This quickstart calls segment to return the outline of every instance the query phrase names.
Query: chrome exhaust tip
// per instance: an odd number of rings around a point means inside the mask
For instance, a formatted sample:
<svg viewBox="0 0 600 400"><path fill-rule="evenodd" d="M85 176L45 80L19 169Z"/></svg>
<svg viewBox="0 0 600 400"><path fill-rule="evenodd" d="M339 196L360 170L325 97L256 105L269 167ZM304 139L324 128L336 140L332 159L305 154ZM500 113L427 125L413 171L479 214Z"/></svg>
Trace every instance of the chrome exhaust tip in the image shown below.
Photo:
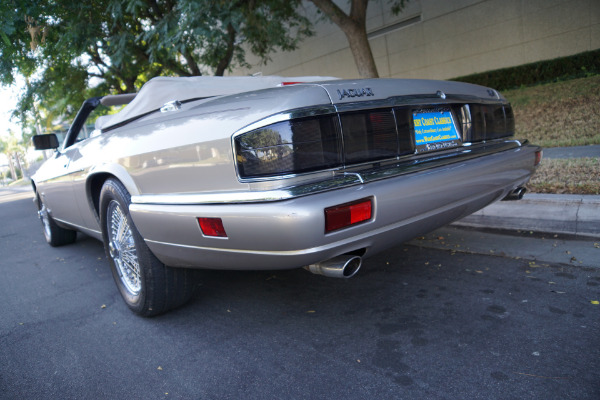
<svg viewBox="0 0 600 400"><path fill-rule="evenodd" d="M522 199L527 190L525 187L517 187L502 199L503 201L520 200Z"/></svg>
<svg viewBox="0 0 600 400"><path fill-rule="evenodd" d="M362 265L362 257L355 255L341 255L328 260L304 267L313 274L323 275L328 277L341 278L349 278L355 275Z"/></svg>

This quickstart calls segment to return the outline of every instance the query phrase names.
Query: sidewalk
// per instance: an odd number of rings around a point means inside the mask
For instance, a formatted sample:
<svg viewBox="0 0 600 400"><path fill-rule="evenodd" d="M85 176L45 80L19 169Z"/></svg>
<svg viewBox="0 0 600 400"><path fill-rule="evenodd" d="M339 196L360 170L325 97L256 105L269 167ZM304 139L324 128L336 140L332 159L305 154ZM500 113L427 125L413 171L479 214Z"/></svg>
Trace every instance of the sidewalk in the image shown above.
<svg viewBox="0 0 600 400"><path fill-rule="evenodd" d="M600 157L600 145L590 145L586 146L565 147L553 148L548 148L543 150L543 157L548 159L565 158L571 158L594 157Z"/></svg>
<svg viewBox="0 0 600 400"><path fill-rule="evenodd" d="M512 201L502 201L494 203L487 207L454 223L453 225L480 228L504 229L567 234L582 237L600 238L600 196L590 195L527 194L522 200Z"/></svg>
<svg viewBox="0 0 600 400"><path fill-rule="evenodd" d="M0 203L2 203L29 198L29 197L33 198L33 192L30 186L17 186L15 187L0 187Z"/></svg>

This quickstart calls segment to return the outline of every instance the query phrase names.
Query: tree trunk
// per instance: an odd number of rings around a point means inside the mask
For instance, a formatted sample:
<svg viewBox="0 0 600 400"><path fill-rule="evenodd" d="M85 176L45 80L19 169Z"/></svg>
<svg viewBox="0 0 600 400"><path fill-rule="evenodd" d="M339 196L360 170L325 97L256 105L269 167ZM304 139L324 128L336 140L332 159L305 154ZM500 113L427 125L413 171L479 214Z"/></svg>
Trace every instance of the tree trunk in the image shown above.
<svg viewBox="0 0 600 400"><path fill-rule="evenodd" d="M29 172L29 164L24 154L22 160L19 163L21 169L23 179L30 179ZM21 159L18 155L19 159L20 161Z"/></svg>
<svg viewBox="0 0 600 400"><path fill-rule="evenodd" d="M368 39L366 31L366 27L353 26L344 31L350 46L350 49L354 58L357 69L361 78L378 78L379 76Z"/></svg>
<svg viewBox="0 0 600 400"><path fill-rule="evenodd" d="M21 175L22 179L25 175L21 164L19 154L15 152L14 154L13 152L13 157L16 163L17 171L21 171Z"/></svg>
<svg viewBox="0 0 600 400"><path fill-rule="evenodd" d="M343 31L346 36L358 70L359 74L361 78L377 78L379 77L366 32L366 13L368 4L368 0L352 0L350 14L346 14L331 0L311 0L325 15Z"/></svg>
<svg viewBox="0 0 600 400"><path fill-rule="evenodd" d="M231 23L229 23L227 27L228 36L226 52L224 56L220 61L215 72L215 76L222 76L231 63L233 57L234 51L234 47L236 36L236 32Z"/></svg>
<svg viewBox="0 0 600 400"><path fill-rule="evenodd" d="M202 76L202 74L200 70L198 65L191 54L190 50L186 49L186 50L182 55L186 61L187 64L192 76Z"/></svg>
<svg viewBox="0 0 600 400"><path fill-rule="evenodd" d="M9 166L11 174L13 181L15 181L17 180L17 176L11 153L8 156Z"/></svg>

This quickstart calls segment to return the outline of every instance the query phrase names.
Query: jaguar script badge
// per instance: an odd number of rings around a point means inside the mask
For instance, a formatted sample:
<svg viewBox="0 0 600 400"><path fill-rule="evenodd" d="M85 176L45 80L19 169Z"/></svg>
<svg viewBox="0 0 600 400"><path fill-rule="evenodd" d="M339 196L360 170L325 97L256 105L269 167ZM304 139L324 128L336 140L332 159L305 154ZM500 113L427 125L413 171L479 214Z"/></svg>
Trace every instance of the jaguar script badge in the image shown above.
<svg viewBox="0 0 600 400"><path fill-rule="evenodd" d="M374 96L374 94L371 88L359 88L357 89L341 89L343 90L338 89L337 91L339 98L339 100L346 98L361 97L366 96Z"/></svg>

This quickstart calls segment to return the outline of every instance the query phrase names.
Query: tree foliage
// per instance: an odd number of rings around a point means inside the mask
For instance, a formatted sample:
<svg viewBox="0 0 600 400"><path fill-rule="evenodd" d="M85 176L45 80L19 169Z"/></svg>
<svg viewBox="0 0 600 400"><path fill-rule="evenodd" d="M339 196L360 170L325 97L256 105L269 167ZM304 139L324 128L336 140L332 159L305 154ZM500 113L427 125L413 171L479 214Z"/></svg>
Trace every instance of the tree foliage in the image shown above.
<svg viewBox="0 0 600 400"><path fill-rule="evenodd" d="M306 18L296 13L296 2L287 0L239 0L235 1L221 0L181 0L175 3L155 4L151 7L139 0L131 0L124 2L113 2L113 12L117 15L130 12L145 23L146 28L139 38L149 46L149 53L151 62L171 61L166 65L179 75L200 75L203 67L210 69L217 75L222 75L232 64L245 65L245 48L264 62L269 60L268 54L277 49L286 51L295 49L300 38L311 34L310 23ZM180 57L185 60L185 65L173 63Z"/></svg>
<svg viewBox="0 0 600 400"><path fill-rule="evenodd" d="M309 21L295 11L296 2L284 0L65 0L3 0L0 4L0 82L5 85L14 84L17 74L26 77L27 85L15 113L22 122L26 121L25 114L33 112L36 102L44 111L45 118L72 117L85 98L102 94L134 92L151 77L162 75L173 76L190 76L211 73L221 76L234 65L246 65L246 51L253 53L263 62L269 61L269 53L277 49L292 50L304 36L311 34Z"/></svg>

